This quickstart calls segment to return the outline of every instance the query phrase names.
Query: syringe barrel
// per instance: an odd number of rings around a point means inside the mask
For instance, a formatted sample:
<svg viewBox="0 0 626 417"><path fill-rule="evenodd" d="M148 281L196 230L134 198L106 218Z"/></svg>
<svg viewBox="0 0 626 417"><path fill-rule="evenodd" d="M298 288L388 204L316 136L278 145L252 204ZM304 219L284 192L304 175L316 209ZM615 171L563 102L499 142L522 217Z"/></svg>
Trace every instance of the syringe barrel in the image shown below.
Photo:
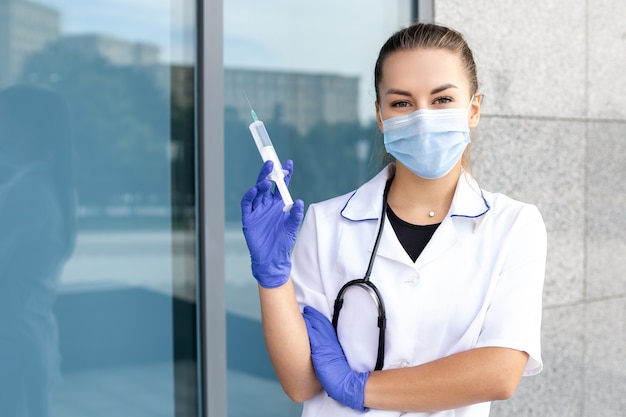
<svg viewBox="0 0 626 417"><path fill-rule="evenodd" d="M262 121L255 121L249 125L249 128L255 141L255 143L263 161L271 160L273 161L275 170L281 170L282 166L276 153L268 134Z"/></svg>
<svg viewBox="0 0 626 417"><path fill-rule="evenodd" d="M284 204L283 211L286 212L290 211L294 203L284 180L284 174L277 180L275 182ZM282 173L282 169L278 170Z"/></svg>
<svg viewBox="0 0 626 417"><path fill-rule="evenodd" d="M268 146L272 146L272 142L262 121L255 121L248 126L251 132L256 144L260 152L262 148L264 148Z"/></svg>
<svg viewBox="0 0 626 417"><path fill-rule="evenodd" d="M249 127L263 161L271 160L274 165L273 169L269 176L270 179L275 182L284 204L284 211L289 211L293 205L293 201L291 197L286 184L284 180L285 174L282 169L282 165L277 155L262 121L254 121Z"/></svg>

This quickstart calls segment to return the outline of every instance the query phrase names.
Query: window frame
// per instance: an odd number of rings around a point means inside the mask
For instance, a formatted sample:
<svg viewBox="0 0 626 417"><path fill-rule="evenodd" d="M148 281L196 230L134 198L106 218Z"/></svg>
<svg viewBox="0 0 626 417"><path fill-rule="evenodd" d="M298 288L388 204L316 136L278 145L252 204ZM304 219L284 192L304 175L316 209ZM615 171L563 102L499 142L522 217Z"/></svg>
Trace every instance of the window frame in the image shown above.
<svg viewBox="0 0 626 417"><path fill-rule="evenodd" d="M224 209L224 143L223 28L223 0L199 0L197 4L197 43L196 103L197 137L196 162L197 175L198 257L198 292L200 317L198 321L200 370L200 414L204 416L227 416L226 376L226 309L224 295L225 290Z"/></svg>

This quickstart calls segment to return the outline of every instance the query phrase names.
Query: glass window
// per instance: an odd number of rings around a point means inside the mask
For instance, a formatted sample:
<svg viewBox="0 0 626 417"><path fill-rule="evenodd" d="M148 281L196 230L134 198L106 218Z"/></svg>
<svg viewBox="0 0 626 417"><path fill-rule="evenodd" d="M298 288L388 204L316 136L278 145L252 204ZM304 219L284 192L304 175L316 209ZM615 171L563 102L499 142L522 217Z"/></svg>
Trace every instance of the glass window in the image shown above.
<svg viewBox="0 0 626 417"><path fill-rule="evenodd" d="M0 416L197 416L196 289L196 230L194 170L195 148L194 125L195 15L194 1L50 0L4 0L0 2L0 264Z"/></svg>
<svg viewBox="0 0 626 417"><path fill-rule="evenodd" d="M281 160L294 159L295 171L290 188L291 195L308 204L348 192L377 172L380 166L373 151L380 141L374 110L373 69L379 49L390 34L411 21L411 1L352 0L339 2L326 0L303 4L286 0L271 0L261 4L243 0L226 0L224 4L225 118L226 203L225 217L227 329L228 357L228 409L231 416L298 416L302 407L291 402L282 391L269 362L262 335L257 287L250 271L248 251L241 231L239 200L255 180L262 162L248 128L251 119L248 101L265 125Z"/></svg>

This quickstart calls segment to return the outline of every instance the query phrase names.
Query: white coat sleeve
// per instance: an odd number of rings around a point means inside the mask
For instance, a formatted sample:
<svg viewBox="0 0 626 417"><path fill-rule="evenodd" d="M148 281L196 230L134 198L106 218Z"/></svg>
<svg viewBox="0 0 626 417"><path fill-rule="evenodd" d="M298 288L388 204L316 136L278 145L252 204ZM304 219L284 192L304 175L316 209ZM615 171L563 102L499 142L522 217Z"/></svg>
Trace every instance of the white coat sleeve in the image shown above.
<svg viewBox="0 0 626 417"><path fill-rule="evenodd" d="M322 275L322 268L320 262L320 252L319 248L320 242L318 218L315 205L311 205L307 211L292 254L292 279L294 284L296 296L301 312L305 306L310 306L315 308L327 317L331 317L332 313L332 309L328 302L325 294L321 277Z"/></svg>
<svg viewBox="0 0 626 417"><path fill-rule="evenodd" d="M545 226L540 213L535 206L525 204L512 227L504 249L504 257L502 265L478 340L477 347L497 346L511 348L529 353L529 359L523 375L533 375L539 373L543 367L540 342L542 307L542 295L545 272L547 241Z"/></svg>

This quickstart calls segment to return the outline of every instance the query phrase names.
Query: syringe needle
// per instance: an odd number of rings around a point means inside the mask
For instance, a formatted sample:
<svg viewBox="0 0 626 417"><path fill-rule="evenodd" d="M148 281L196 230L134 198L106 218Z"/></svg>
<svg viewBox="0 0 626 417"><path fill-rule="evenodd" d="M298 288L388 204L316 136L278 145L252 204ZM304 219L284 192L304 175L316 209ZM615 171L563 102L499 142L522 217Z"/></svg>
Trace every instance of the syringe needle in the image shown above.
<svg viewBox="0 0 626 417"><path fill-rule="evenodd" d="M252 107L248 97L244 90L244 95L248 104L250 108L251 115L254 121L259 121L259 120L255 112Z"/></svg>

